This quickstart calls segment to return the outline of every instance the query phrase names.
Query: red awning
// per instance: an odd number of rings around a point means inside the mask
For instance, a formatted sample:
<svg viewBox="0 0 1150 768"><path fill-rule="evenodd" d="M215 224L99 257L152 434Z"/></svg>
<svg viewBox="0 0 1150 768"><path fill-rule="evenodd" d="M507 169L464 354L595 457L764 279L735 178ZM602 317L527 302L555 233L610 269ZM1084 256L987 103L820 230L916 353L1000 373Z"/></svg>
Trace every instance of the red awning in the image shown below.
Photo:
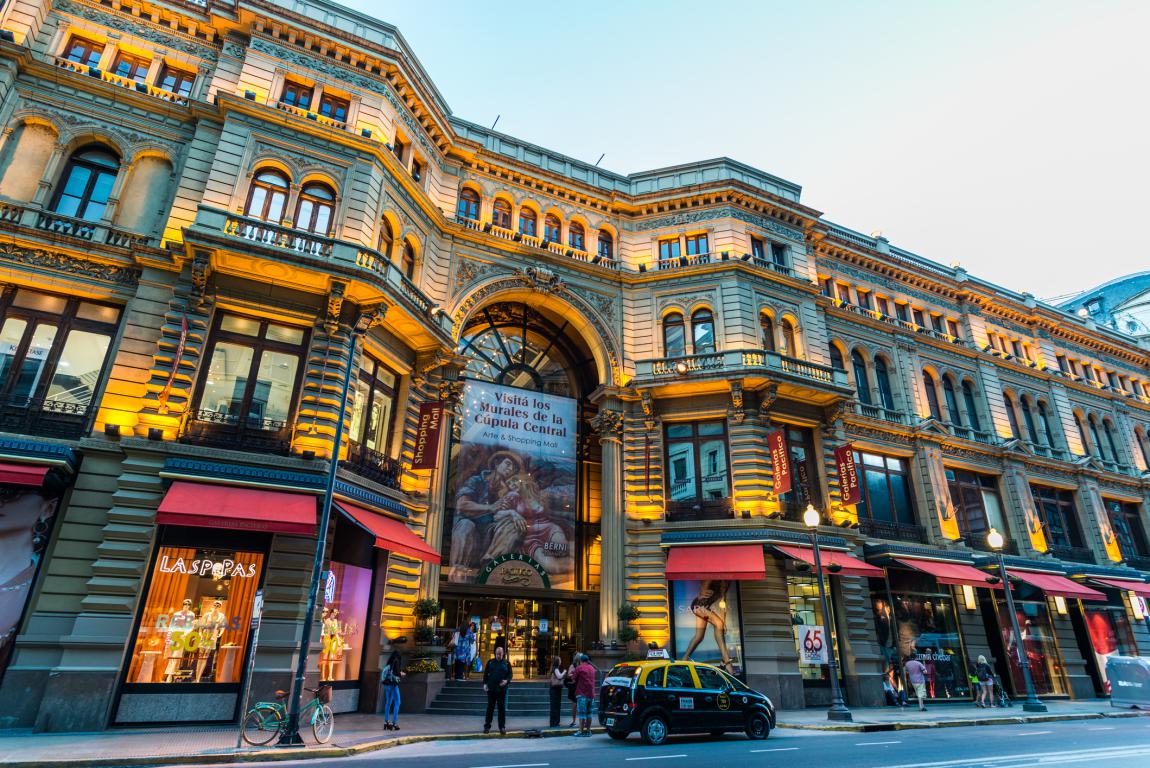
<svg viewBox="0 0 1150 768"><path fill-rule="evenodd" d="M31 486L41 486L45 476L49 470L48 466L26 464L8 463L0 463L0 484Z"/></svg>
<svg viewBox="0 0 1150 768"><path fill-rule="evenodd" d="M341 500L338 505L343 512L376 537L375 547L398 553L437 565L441 562L440 554L432 547L410 530L403 522Z"/></svg>
<svg viewBox="0 0 1150 768"><path fill-rule="evenodd" d="M882 569L871 565L848 554L820 548L820 560L824 568L833 565L839 566L843 575L881 578L885 575ZM814 553L812 548L797 546L774 545L777 550L790 557L814 565Z"/></svg>
<svg viewBox="0 0 1150 768"><path fill-rule="evenodd" d="M1090 577L1091 582L1104 586L1132 592L1144 598L1150 598L1150 583L1130 580Z"/></svg>
<svg viewBox="0 0 1150 768"><path fill-rule="evenodd" d="M315 535L317 506L316 497L309 495L252 488L179 481L175 481L161 502L157 515L157 523L162 524L309 535Z"/></svg>
<svg viewBox="0 0 1150 768"><path fill-rule="evenodd" d="M1059 596L1064 598L1106 601L1106 596L1102 593L1059 575L1052 574L1028 572L1011 569L1008 574L1043 591L1049 596Z"/></svg>
<svg viewBox="0 0 1150 768"><path fill-rule="evenodd" d="M666 580L703 580L714 579L737 580L760 580L766 577L764 554L761 544L689 546L671 548L668 553L666 567Z"/></svg>
<svg viewBox="0 0 1150 768"><path fill-rule="evenodd" d="M991 584L986 581L991 575L965 564L947 562L911 559L895 559L900 565L923 572L935 577L939 584L965 585L988 588L1003 589L1000 583Z"/></svg>

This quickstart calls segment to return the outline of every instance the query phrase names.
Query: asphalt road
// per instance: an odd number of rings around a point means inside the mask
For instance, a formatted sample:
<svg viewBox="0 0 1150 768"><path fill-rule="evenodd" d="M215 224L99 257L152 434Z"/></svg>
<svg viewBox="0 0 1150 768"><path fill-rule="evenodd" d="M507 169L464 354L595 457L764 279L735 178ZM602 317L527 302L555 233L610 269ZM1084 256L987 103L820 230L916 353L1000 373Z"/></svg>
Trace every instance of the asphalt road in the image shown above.
<svg viewBox="0 0 1150 768"><path fill-rule="evenodd" d="M601 734L591 738L555 737L533 740L526 739L447 741L414 744L348 758L274 763L267 766L377 766L391 768L692 768L699 766L710 768L770 767L801 768L1043 768L1069 766L1139 768L1150 767L1150 723L1141 718L998 726L926 729L875 733L839 733L777 729L763 742L732 734L719 739L689 736L673 737L662 747L647 747L635 736L618 743Z"/></svg>

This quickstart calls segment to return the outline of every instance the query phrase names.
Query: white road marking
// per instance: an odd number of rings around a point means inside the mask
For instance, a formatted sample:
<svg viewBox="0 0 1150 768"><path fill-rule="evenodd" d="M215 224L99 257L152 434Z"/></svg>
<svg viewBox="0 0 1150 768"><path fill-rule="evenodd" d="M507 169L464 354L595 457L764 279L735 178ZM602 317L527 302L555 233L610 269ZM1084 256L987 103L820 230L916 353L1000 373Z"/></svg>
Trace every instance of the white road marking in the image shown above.
<svg viewBox="0 0 1150 768"><path fill-rule="evenodd" d="M899 744L903 742L900 740L893 740L891 741L865 742L856 743L856 746L881 745Z"/></svg>
<svg viewBox="0 0 1150 768"><path fill-rule="evenodd" d="M886 766L881 768L965 768L969 766L980 766L1004 763L1016 763L1027 760L1036 761L1027 765L1034 765L1089 760L1096 761L1105 758L1130 756L1133 754L1150 753L1150 745L1144 744L1067 751L990 756L979 758L966 758L926 763L918 762ZM1022 768L1018 764L1011 768Z"/></svg>
<svg viewBox="0 0 1150 768"><path fill-rule="evenodd" d="M799 749L798 747L788 747L786 748L762 749L754 750L750 750L751 753L767 753L776 752L791 751L795 751Z"/></svg>
<svg viewBox="0 0 1150 768"><path fill-rule="evenodd" d="M487 766L475 766L472 768L541 768L545 766L549 766L549 763L530 763L528 764L511 764Z"/></svg>
<svg viewBox="0 0 1150 768"><path fill-rule="evenodd" d="M1053 733L1049 730L1045 730L1043 731L1038 731L1020 732L1013 735L1020 736L1045 735Z"/></svg>
<svg viewBox="0 0 1150 768"><path fill-rule="evenodd" d="M688 756L685 754L676 754L674 755L661 755L641 757L633 757L624 759L627 761L654 760L655 759L683 758Z"/></svg>
<svg viewBox="0 0 1150 768"><path fill-rule="evenodd" d="M1114 730L1117 728L1114 726L1101 726L1097 727L1089 727L1085 730L1092 731L1105 731Z"/></svg>

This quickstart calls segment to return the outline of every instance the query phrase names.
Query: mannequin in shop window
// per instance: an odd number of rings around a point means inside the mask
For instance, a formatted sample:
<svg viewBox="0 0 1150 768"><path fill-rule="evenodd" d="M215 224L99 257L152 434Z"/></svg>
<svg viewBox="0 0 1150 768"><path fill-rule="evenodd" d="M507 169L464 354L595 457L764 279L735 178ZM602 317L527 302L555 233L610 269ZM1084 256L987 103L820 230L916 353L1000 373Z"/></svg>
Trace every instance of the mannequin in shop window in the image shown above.
<svg viewBox="0 0 1150 768"><path fill-rule="evenodd" d="M204 612L198 623L198 628L200 635L200 645L197 653L195 682L200 682L205 672L214 678L215 670L215 662L219 641L227 625L226 616L222 610L222 604L220 600L214 600L210 609Z"/></svg>
<svg viewBox="0 0 1150 768"><path fill-rule="evenodd" d="M336 679L335 674L338 663L342 660L344 644L342 629L340 623L338 609L324 607L321 627L321 636L322 640L320 662L320 670L321 680L329 681Z"/></svg>
<svg viewBox="0 0 1150 768"><path fill-rule="evenodd" d="M172 682L179 678L184 657L184 649L187 644L186 638L188 634L195 629L196 615L192 609L193 601L189 599L183 599L181 610L173 612L172 617L166 631L168 635L164 678L165 682Z"/></svg>

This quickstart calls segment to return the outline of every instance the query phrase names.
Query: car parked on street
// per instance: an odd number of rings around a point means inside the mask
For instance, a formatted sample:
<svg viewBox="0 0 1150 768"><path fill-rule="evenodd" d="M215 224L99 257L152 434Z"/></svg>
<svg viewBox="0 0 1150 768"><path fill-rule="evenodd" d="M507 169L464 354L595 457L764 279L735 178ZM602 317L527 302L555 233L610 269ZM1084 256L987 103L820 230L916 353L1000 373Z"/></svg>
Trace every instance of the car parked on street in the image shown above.
<svg viewBox="0 0 1150 768"><path fill-rule="evenodd" d="M662 659L621 663L614 667L604 679L600 692L599 721L611 738L621 740L637 730L646 744L655 745L664 743L670 733L708 733L717 736L727 732L743 731L749 739L766 739L776 723L775 708L767 696L750 688L735 677L714 666L695 662Z"/></svg>

